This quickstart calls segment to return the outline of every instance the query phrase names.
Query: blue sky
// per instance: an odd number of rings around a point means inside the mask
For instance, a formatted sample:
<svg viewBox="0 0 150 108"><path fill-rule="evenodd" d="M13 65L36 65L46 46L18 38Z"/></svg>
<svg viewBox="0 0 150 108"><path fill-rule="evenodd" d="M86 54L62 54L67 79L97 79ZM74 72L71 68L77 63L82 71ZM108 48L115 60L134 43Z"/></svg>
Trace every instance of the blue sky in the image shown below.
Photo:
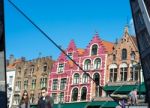
<svg viewBox="0 0 150 108"><path fill-rule="evenodd" d="M86 47L94 35L96 30L98 32L101 39L113 42L118 38L118 39L122 36L124 27L127 23L127 21L132 24L132 17L129 2L129 0L71 0L11 0L29 17L42 29L54 40L57 44L62 46L62 48L66 48L72 38L75 42L78 48L83 48L87 48ZM27 60L36 58L39 56L39 52L41 52L41 56L52 56L55 60L59 56L60 52L57 48L44 37L38 30L19 13L7 0L5 0L5 18L6 52L6 57L8 58L10 54L14 54L15 58L19 58L23 56L27 58Z"/></svg>

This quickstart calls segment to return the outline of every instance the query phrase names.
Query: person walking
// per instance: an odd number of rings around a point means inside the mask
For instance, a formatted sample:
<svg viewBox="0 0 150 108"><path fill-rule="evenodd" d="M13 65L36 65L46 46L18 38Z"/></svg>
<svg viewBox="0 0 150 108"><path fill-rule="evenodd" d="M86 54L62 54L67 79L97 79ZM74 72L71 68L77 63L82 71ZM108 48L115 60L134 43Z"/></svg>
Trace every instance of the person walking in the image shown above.
<svg viewBox="0 0 150 108"><path fill-rule="evenodd" d="M38 104L37 108L53 108L53 99L49 96L48 95L46 86L45 88L44 86L41 90L41 98L39 98Z"/></svg>
<svg viewBox="0 0 150 108"><path fill-rule="evenodd" d="M28 93L25 89L24 91L19 105L19 108L30 108L30 105Z"/></svg>

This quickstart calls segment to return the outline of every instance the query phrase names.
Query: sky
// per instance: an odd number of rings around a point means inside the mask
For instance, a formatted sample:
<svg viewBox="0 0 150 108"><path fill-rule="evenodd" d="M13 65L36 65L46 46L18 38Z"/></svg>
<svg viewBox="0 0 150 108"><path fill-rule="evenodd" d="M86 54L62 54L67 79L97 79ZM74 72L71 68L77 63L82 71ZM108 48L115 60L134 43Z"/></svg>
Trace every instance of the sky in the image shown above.
<svg viewBox="0 0 150 108"><path fill-rule="evenodd" d="M134 34L133 22L130 7L129 0L11 0L14 4L18 6L21 10L53 40L64 49L68 47L67 46L72 38L75 42L77 47L80 48L86 48L86 47L96 32L98 32L99 36L102 40L110 41L111 42L115 42L116 38L119 39L122 37L124 28L129 23L129 30L131 34ZM24 57L28 60L34 59L40 56L44 57L47 56L52 56L53 59L56 60L60 54L60 51L48 40L21 14L6 0L4 1L5 11L5 27L6 49L6 58L9 58L10 54L13 54L17 58Z"/></svg>

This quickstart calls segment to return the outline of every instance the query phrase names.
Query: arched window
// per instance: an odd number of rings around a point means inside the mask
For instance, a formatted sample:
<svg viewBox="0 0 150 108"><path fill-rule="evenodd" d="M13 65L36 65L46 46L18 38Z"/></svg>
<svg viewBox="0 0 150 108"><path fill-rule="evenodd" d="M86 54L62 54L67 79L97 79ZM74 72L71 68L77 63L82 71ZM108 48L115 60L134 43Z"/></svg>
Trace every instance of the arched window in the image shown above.
<svg viewBox="0 0 150 108"><path fill-rule="evenodd" d="M100 75L97 73L95 73L93 78L94 78L95 81L97 85L99 85Z"/></svg>
<svg viewBox="0 0 150 108"><path fill-rule="evenodd" d="M101 65L101 60L102 59L98 58L94 61L94 69L99 69Z"/></svg>
<svg viewBox="0 0 150 108"><path fill-rule="evenodd" d="M122 60L126 60L127 58L127 50L126 49L122 49Z"/></svg>
<svg viewBox="0 0 150 108"><path fill-rule="evenodd" d="M88 76L85 72L82 77L82 83L87 83L88 81Z"/></svg>
<svg viewBox="0 0 150 108"><path fill-rule="evenodd" d="M72 101L77 101L78 97L78 88L74 88L72 91Z"/></svg>
<svg viewBox="0 0 150 108"><path fill-rule="evenodd" d="M79 74L77 73L74 74L73 82L74 84L78 84L79 82Z"/></svg>
<svg viewBox="0 0 150 108"><path fill-rule="evenodd" d="M88 58L86 61L85 59L84 66L84 70L90 70L91 62Z"/></svg>
<svg viewBox="0 0 150 108"><path fill-rule="evenodd" d="M97 51L98 47L96 44L92 46L91 55L97 55Z"/></svg>
<svg viewBox="0 0 150 108"><path fill-rule="evenodd" d="M93 77L95 82L96 82L95 87L95 96L99 97L100 96L102 95L102 89L101 91L99 84L100 86L100 77L99 73L95 73Z"/></svg>
<svg viewBox="0 0 150 108"><path fill-rule="evenodd" d="M81 91L81 100L86 100L87 90L86 86L85 88L84 86Z"/></svg>

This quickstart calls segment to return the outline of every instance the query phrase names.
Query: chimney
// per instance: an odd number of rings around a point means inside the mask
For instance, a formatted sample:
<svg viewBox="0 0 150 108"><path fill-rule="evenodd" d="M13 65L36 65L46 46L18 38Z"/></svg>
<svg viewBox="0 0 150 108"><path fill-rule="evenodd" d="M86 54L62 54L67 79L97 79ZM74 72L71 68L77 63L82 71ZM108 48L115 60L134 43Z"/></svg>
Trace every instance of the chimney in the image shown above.
<svg viewBox="0 0 150 108"><path fill-rule="evenodd" d="M12 53L9 58L9 64L13 64L15 61L14 55Z"/></svg>

